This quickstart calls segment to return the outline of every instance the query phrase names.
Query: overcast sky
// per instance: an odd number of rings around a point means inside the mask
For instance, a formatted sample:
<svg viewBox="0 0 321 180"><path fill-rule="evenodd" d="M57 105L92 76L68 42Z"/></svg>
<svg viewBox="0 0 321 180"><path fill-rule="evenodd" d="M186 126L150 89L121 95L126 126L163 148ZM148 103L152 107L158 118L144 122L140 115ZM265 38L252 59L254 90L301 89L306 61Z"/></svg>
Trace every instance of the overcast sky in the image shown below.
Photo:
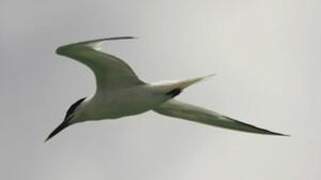
<svg viewBox="0 0 321 180"><path fill-rule="evenodd" d="M0 0L0 7L0 159L0 179L29 180L186 180L211 180L215 179L234 180L285 180L319 180L321 176L321 85L321 1L317 0L242 0L143 0L139 1L127 0L76 0L72 1L56 0ZM137 116L123 118L117 121L103 121L78 124L67 129L47 143L43 140L62 120L67 109L73 102L94 92L95 86L93 74L84 66L66 58L54 54L55 48L63 44L97 38L124 35L139 36L138 40L111 42L105 46L105 50L124 59L144 81L152 82L167 79L181 79L216 73L216 77L185 90L177 99L209 108L239 120L275 131L293 135L289 137L279 137L256 135L217 128L163 116L150 112Z"/></svg>

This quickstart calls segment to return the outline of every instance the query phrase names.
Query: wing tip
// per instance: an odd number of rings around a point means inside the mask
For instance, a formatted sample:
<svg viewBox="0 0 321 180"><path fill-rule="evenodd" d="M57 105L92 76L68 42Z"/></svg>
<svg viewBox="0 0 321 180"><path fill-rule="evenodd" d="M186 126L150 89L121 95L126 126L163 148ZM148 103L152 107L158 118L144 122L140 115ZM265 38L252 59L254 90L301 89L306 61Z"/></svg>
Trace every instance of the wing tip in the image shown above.
<svg viewBox="0 0 321 180"><path fill-rule="evenodd" d="M291 135L276 132L261 128L250 124L235 120L233 121L236 121L241 124L243 124L249 127L253 128L260 131L252 132L255 133L265 135L281 136L285 136L288 137Z"/></svg>
<svg viewBox="0 0 321 180"><path fill-rule="evenodd" d="M74 45L87 45L96 43L104 41L120 40L137 39L139 38L136 36L116 36L114 37L102 38L91 40L78 42L65 45L58 47L55 51L55 53L60 55L64 55L65 51L70 48L67 47L74 47Z"/></svg>
<svg viewBox="0 0 321 180"><path fill-rule="evenodd" d="M261 128L262 127L253 126L255 125L250 124L240 121L230 118L226 116L224 116L224 117L234 121L238 123L253 129L250 131L243 131L246 132L258 134L264 135L281 136L290 137L290 135L289 134L285 134L276 132Z"/></svg>
<svg viewBox="0 0 321 180"><path fill-rule="evenodd" d="M280 133L276 132L268 131L268 129L266 135L279 136L289 137L292 135Z"/></svg>
<svg viewBox="0 0 321 180"><path fill-rule="evenodd" d="M138 37L136 36L117 36L115 37L104 38L102 39L109 40L114 40L129 39L138 39Z"/></svg>
<svg viewBox="0 0 321 180"><path fill-rule="evenodd" d="M104 41L120 40L134 39L138 39L138 37L134 36L115 36L113 37L101 38L89 40L76 43L73 44L87 44L99 42Z"/></svg>

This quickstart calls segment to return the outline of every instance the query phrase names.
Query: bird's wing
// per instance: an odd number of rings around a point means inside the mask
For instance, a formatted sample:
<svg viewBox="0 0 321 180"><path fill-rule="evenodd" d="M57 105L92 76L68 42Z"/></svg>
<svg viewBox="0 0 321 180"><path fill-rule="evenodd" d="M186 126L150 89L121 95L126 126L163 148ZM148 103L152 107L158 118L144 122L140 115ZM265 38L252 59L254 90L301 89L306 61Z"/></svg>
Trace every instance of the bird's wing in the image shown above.
<svg viewBox="0 0 321 180"><path fill-rule="evenodd" d="M100 51L100 46L103 41L118 40L129 39L133 39L134 37L127 36L125 37L116 37L99 39L70 44L62 46L57 48L56 52L57 54L71 58L89 67L94 73L96 77L97 90L116 89L124 88L142 84L145 84L137 76L127 63L120 59L112 55Z"/></svg>
<svg viewBox="0 0 321 180"><path fill-rule="evenodd" d="M158 113L168 116L184 119L191 121L219 127L253 133L275 135L287 136L286 135L279 133L274 132L254 126L246 123L242 122L236 120L207 109L193 105L178 101L178 100L173 99L164 103L155 109L152 109Z"/></svg>

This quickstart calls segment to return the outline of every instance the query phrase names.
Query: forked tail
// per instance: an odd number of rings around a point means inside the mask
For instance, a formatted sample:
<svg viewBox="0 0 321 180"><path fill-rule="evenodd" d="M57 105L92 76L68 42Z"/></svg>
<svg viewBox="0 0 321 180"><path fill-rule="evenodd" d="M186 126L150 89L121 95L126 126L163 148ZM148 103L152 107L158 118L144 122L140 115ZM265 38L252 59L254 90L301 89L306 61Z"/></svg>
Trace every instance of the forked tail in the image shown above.
<svg viewBox="0 0 321 180"><path fill-rule="evenodd" d="M185 80L179 81L176 83L178 89L179 87L182 90L196 83L209 78L210 77L214 76L216 74L210 74L210 75L199 77Z"/></svg>
<svg viewBox="0 0 321 180"><path fill-rule="evenodd" d="M153 85L159 90L169 96L174 97L181 93L183 90L184 89L196 83L206 79L214 75L215 74L213 74L209 75L200 77L183 80L174 81L170 81L157 83L151 84Z"/></svg>

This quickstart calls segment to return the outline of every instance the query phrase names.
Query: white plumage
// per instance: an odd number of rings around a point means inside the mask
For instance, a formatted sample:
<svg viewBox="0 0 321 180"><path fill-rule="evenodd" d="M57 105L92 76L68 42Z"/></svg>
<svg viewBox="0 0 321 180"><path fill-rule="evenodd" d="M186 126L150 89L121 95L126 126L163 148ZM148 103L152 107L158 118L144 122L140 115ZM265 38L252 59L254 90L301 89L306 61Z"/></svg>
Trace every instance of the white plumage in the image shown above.
<svg viewBox="0 0 321 180"><path fill-rule="evenodd" d="M220 127L248 132L254 133L276 135L284 135L282 134L256 127L252 125L235 120L215 112L199 107L178 101L174 99L184 89L195 83L207 78L208 76L178 81L166 81L155 83L146 83L140 80L128 64L122 60L114 56L101 51L100 45L103 41L129 39L133 39L133 37L116 37L99 39L65 45L57 48L56 53L73 59L89 67L95 73L97 87L94 95L90 96L92 98L83 98L74 103L68 110L64 120L48 137L46 141L48 140L65 128L73 124L86 121L91 121L107 119L113 119L142 113L151 110L164 115Z"/></svg>

